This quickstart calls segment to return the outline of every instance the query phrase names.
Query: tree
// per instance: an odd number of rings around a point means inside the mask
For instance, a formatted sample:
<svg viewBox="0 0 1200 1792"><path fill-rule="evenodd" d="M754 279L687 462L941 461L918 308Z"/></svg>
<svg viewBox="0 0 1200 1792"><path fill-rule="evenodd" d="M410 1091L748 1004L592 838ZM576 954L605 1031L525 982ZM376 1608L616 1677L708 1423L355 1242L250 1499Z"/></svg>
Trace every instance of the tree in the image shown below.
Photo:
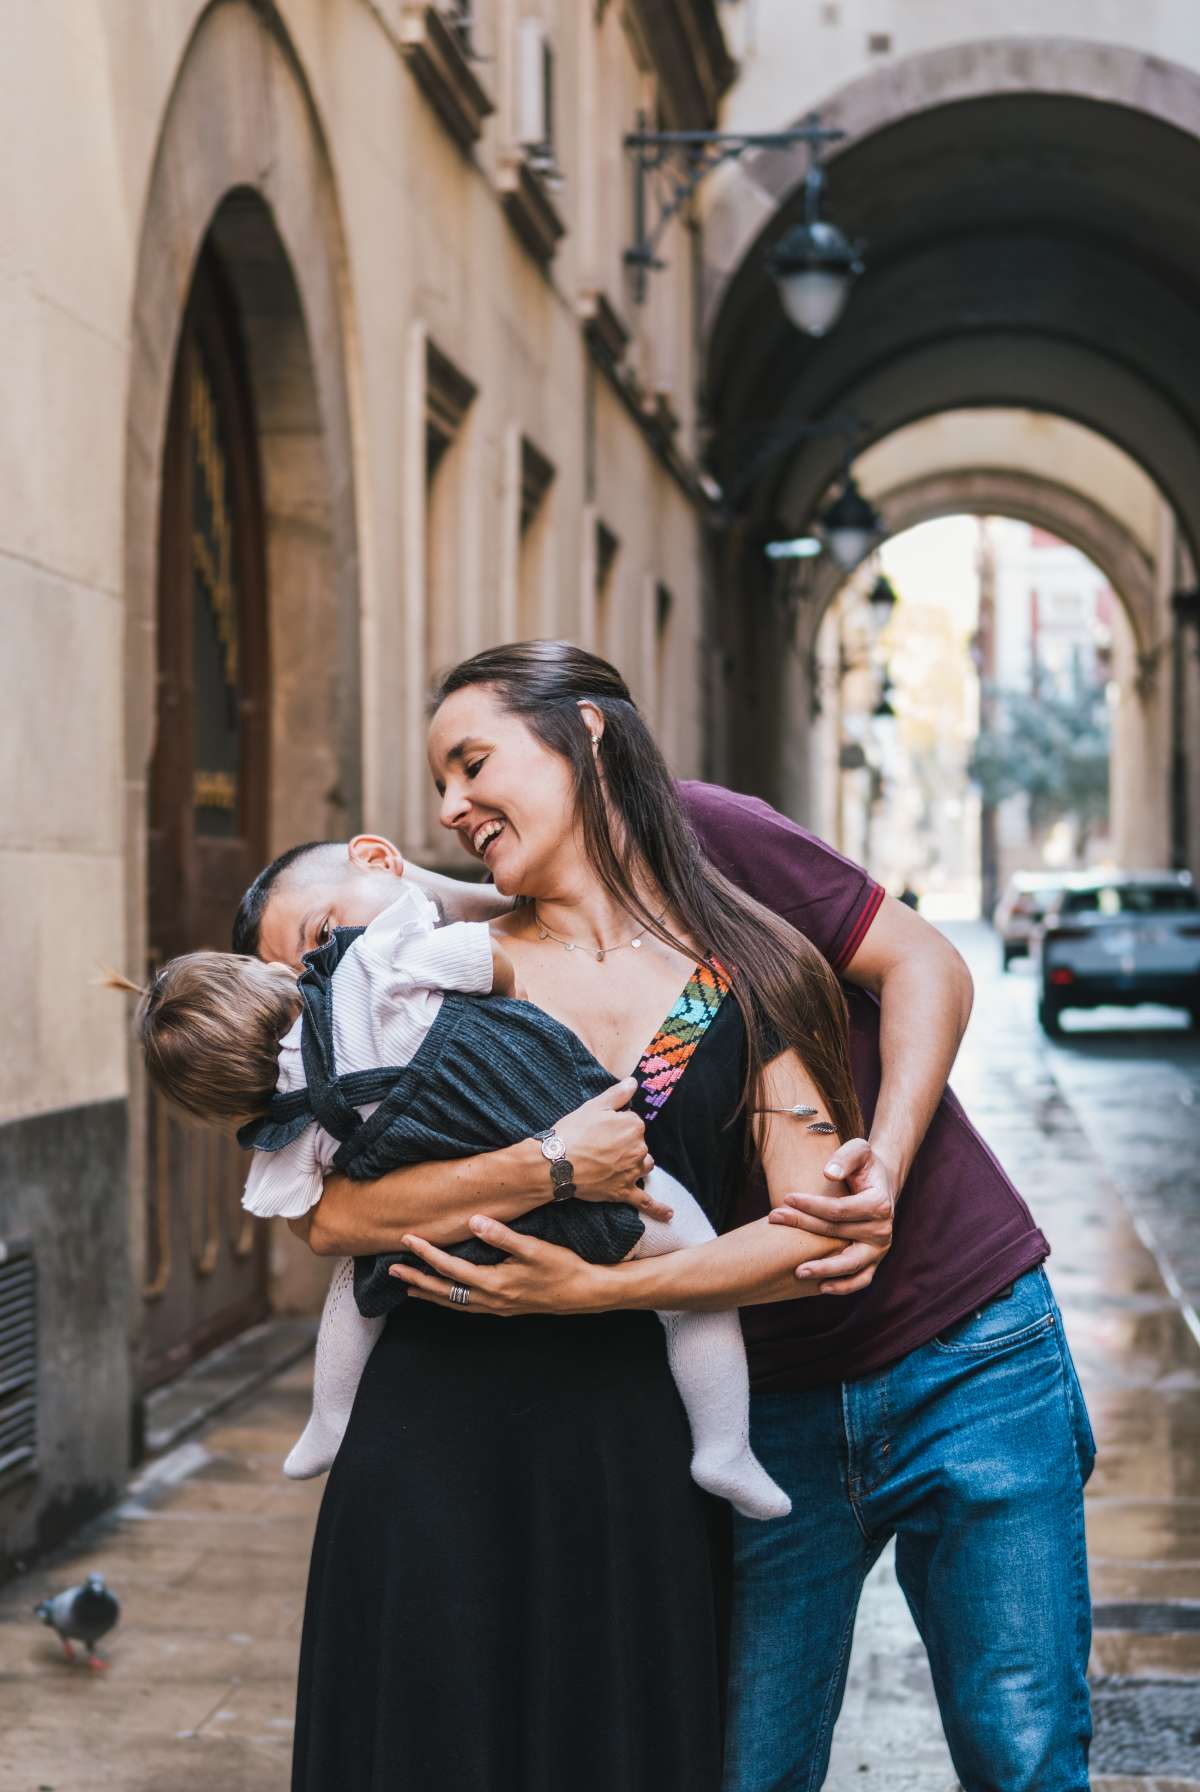
<svg viewBox="0 0 1200 1792"><path fill-rule="evenodd" d="M1080 688L1067 695L1056 693L1032 695L1024 691L990 687L987 693L992 719L977 737L967 768L985 804L996 805L1020 793L1029 799L1031 826L1038 832L1066 816L1074 820L1076 853L1083 859L1091 831L1108 816L1110 736L1109 713L1102 687Z"/></svg>

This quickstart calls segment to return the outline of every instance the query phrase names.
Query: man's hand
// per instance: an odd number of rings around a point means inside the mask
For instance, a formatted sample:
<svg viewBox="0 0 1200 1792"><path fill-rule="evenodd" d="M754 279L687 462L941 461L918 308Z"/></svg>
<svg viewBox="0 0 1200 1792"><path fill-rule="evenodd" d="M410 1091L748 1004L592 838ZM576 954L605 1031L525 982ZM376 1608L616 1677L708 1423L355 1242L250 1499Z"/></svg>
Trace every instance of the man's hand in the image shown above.
<svg viewBox="0 0 1200 1792"><path fill-rule="evenodd" d="M898 1192L896 1171L863 1138L844 1142L825 1167L825 1178L843 1183L848 1193L835 1195L790 1193L770 1215L771 1224L789 1225L811 1233L844 1241L843 1251L815 1263L801 1265L795 1272L797 1279L818 1279L818 1293L847 1294L867 1288L891 1244L894 1214Z"/></svg>
<svg viewBox="0 0 1200 1792"><path fill-rule="evenodd" d="M653 1219L669 1222L673 1210L655 1201L639 1183L655 1166L646 1150L644 1122L626 1107L638 1088L632 1077L597 1096L557 1122L555 1129L564 1140L567 1157L574 1168L576 1189L580 1198L596 1201L620 1201L633 1205Z"/></svg>

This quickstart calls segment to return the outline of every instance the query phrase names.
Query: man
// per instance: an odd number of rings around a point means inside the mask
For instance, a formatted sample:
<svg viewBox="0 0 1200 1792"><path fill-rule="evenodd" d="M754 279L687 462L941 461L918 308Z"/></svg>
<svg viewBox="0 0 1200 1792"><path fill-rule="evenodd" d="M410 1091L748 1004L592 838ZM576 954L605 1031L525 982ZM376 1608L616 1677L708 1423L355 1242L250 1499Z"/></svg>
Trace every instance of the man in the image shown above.
<svg viewBox="0 0 1200 1792"><path fill-rule="evenodd" d="M728 876L811 938L842 976L849 1004L853 1065L870 1137L842 1145L825 1169L829 1188L786 1197L787 1222L846 1242L812 1269L818 1295L743 1312L754 1393L754 1448L793 1501L787 1521L735 1525L735 1597L727 1792L819 1787L825 1775L863 1579L889 1538L897 1538L897 1573L926 1646L954 1767L968 1792L1083 1792L1090 1724L1085 1674L1090 1630L1081 1500L1095 1448L1056 1306L1040 1266L1049 1248L1014 1188L945 1085L971 1007L970 975L949 942L830 847L754 799L690 782L679 791L705 850ZM678 1307L731 1298L727 1282L704 1288L693 1252L582 1274L578 1258L511 1233L500 1223L545 1196L547 1169L534 1142L482 1158L406 1170L378 1185L328 1186L306 1235L320 1254L343 1254L339 1222L350 1209L395 1250L412 1231L434 1244L462 1236L481 1208L494 1219L471 1228L512 1253L498 1268L453 1272L471 1287L476 1311L593 1311L599 1306ZM385 905L395 875L418 876L454 913L484 912L494 896L407 868L391 843L368 836L269 866L243 900L234 948L294 962L332 925L364 922ZM625 1196L647 1160L639 1122L611 1107L561 1122L580 1188ZM747 1188L735 1225L764 1212L765 1191Z"/></svg>

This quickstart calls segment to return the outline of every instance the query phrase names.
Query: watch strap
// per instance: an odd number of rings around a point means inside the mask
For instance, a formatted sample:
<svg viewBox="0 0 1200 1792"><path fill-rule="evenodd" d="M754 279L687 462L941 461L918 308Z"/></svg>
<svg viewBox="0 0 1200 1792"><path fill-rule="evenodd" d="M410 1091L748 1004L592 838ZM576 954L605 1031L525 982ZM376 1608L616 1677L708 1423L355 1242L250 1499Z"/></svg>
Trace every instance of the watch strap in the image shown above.
<svg viewBox="0 0 1200 1792"><path fill-rule="evenodd" d="M553 1201L560 1201L573 1198L576 1192L573 1167L566 1155L561 1139L557 1141L562 1148L560 1156L552 1157L544 1153L550 1174ZM532 1136L541 1143L551 1138L557 1138L556 1128L550 1127L537 1132Z"/></svg>

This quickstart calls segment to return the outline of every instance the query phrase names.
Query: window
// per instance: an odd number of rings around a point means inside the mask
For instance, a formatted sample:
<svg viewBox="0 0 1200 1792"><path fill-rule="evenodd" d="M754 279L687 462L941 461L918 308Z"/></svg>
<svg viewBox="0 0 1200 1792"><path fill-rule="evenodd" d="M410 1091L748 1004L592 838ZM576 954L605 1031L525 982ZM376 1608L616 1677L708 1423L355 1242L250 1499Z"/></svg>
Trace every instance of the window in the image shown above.
<svg viewBox="0 0 1200 1792"><path fill-rule="evenodd" d="M463 52L469 59L478 56L478 46L474 38L478 28L478 0L443 0L442 9L448 23L454 31Z"/></svg>
<svg viewBox="0 0 1200 1792"><path fill-rule="evenodd" d="M594 603L594 636L597 652L607 658L613 658L617 650L618 618L616 614L615 586L619 543L616 537L602 521L596 523Z"/></svg>
<svg viewBox="0 0 1200 1792"><path fill-rule="evenodd" d="M426 348L425 486L425 599L427 670L431 673L449 665L458 655L458 551L461 532L461 466L463 426L477 388L430 342Z"/></svg>
<svg viewBox="0 0 1200 1792"><path fill-rule="evenodd" d="M1099 913L1103 915L1132 915L1186 912L1200 908L1200 902L1195 891L1181 885L1144 885L1104 886L1098 889L1069 892L1062 905L1062 913Z"/></svg>
<svg viewBox="0 0 1200 1792"><path fill-rule="evenodd" d="M518 42L516 114L518 143L525 150L530 164L539 174L556 178L559 174L555 154L554 60L552 46L544 24L538 17L520 20Z"/></svg>
<svg viewBox="0 0 1200 1792"><path fill-rule="evenodd" d="M520 447L519 522L518 537L517 608L518 629L522 638L535 637L545 632L550 614L548 581L550 574L550 511L549 494L555 475L553 466L528 439L522 437Z"/></svg>
<svg viewBox="0 0 1200 1792"><path fill-rule="evenodd" d="M654 687L655 721L664 735L667 731L668 706L670 686L673 595L664 583L656 582L654 589ZM663 744L666 751L665 738Z"/></svg>

